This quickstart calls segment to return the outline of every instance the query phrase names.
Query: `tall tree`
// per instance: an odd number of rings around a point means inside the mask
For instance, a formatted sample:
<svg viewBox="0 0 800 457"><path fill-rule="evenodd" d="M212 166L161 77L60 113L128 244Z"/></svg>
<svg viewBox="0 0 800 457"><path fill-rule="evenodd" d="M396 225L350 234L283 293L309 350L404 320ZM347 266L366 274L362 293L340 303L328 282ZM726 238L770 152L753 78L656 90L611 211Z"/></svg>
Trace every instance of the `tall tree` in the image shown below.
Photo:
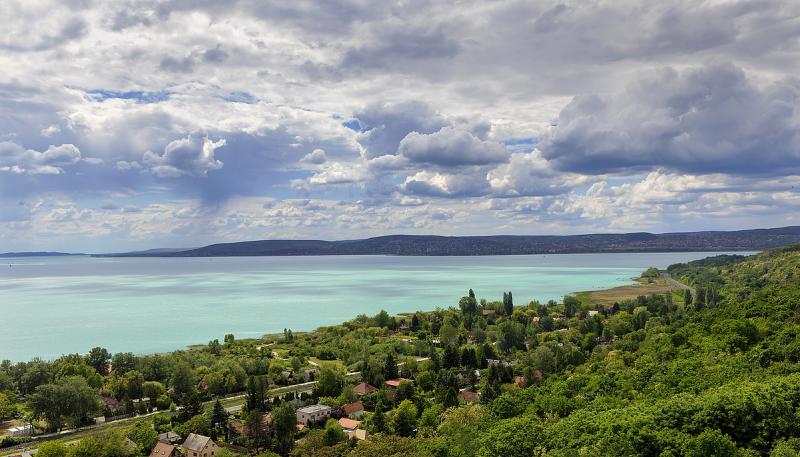
<svg viewBox="0 0 800 457"><path fill-rule="evenodd" d="M263 376L251 376L248 380L246 389L245 410L249 411L254 410L264 410L267 397L267 381L266 377L262 375Z"/></svg>
<svg viewBox="0 0 800 457"><path fill-rule="evenodd" d="M416 428L417 418L417 407L409 400L403 400L400 404L395 412L394 419L394 425L395 433L401 436L411 436Z"/></svg>
<svg viewBox="0 0 800 457"><path fill-rule="evenodd" d="M685 288L684 293L684 303L686 307L690 306L692 304L693 300L692 294L690 290Z"/></svg>
<svg viewBox="0 0 800 457"><path fill-rule="evenodd" d="M105 369L111 358L111 356L108 350L104 348L100 347L96 347L91 349L87 357L87 363L95 369L99 373L105 373Z"/></svg>
<svg viewBox="0 0 800 457"><path fill-rule="evenodd" d="M498 365L491 365L488 370L484 385L481 391L481 401L485 403L489 403L500 395L501 381Z"/></svg>
<svg viewBox="0 0 800 457"><path fill-rule="evenodd" d="M293 446L297 423L296 414L292 404L287 402L282 404L273 410L272 415L272 422L275 446L275 450L280 454L285 456L289 454Z"/></svg>
<svg viewBox="0 0 800 457"><path fill-rule="evenodd" d="M510 317L513 313L513 299L512 292L510 291L506 293L504 292L503 302L504 308L504 314Z"/></svg>
<svg viewBox="0 0 800 457"><path fill-rule="evenodd" d="M397 364L394 355L390 352L386 357L384 365L384 371L383 371L385 379L389 380L392 379L397 379L399 376Z"/></svg>
<svg viewBox="0 0 800 457"><path fill-rule="evenodd" d="M217 399L214 404L211 419L211 423L214 428L223 432L223 436L227 438L228 435L227 430L228 413L226 412L219 399Z"/></svg>
<svg viewBox="0 0 800 457"><path fill-rule="evenodd" d="M264 424L264 417L263 412L259 409L255 409L248 412L245 426L245 430L251 447L257 452L268 445L268 432Z"/></svg>

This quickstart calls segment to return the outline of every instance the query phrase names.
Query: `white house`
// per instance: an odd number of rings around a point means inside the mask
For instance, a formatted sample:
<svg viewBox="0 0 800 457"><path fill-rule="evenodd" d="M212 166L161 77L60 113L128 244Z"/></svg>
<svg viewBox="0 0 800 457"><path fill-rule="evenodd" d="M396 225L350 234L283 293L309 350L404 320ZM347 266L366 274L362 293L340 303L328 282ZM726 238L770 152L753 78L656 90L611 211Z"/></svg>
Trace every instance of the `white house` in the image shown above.
<svg viewBox="0 0 800 457"><path fill-rule="evenodd" d="M331 416L332 408L326 405L316 404L297 409L296 414L298 423L308 426L327 420Z"/></svg>

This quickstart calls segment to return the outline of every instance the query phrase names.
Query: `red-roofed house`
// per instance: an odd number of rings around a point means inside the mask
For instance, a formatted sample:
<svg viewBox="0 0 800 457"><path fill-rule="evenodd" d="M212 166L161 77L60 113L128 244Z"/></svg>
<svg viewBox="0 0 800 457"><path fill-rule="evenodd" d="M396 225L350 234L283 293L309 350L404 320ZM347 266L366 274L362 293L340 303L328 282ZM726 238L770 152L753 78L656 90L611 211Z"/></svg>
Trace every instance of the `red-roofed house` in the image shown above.
<svg viewBox="0 0 800 457"><path fill-rule="evenodd" d="M341 427L346 431L351 431L357 429L360 425L361 423L362 422L347 418L342 417L344 418L340 418L338 422Z"/></svg>
<svg viewBox="0 0 800 457"><path fill-rule="evenodd" d="M360 396L375 392L379 389L365 382L362 382L353 387L353 393Z"/></svg>
<svg viewBox="0 0 800 457"><path fill-rule="evenodd" d="M342 406L343 413L348 417L352 419L353 418L359 417L364 414L365 410L362 402L353 402L355 403L350 403Z"/></svg>
<svg viewBox="0 0 800 457"><path fill-rule="evenodd" d="M178 453L176 446L166 443L158 442L151 452L149 457L176 457Z"/></svg>
<svg viewBox="0 0 800 457"><path fill-rule="evenodd" d="M399 386L401 382L405 381L405 379L403 378L398 378L396 379L386 380L385 383L389 388L395 389Z"/></svg>

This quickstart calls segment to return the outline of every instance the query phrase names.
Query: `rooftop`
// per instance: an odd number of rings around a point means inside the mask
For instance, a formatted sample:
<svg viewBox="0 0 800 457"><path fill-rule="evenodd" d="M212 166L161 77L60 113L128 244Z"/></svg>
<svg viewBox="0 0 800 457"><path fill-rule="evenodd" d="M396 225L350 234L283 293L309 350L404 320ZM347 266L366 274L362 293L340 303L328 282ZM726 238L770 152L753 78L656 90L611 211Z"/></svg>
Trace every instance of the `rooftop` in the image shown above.
<svg viewBox="0 0 800 457"><path fill-rule="evenodd" d="M194 451L201 451L207 445L211 438L205 436L192 433L190 433L182 445L183 448L188 449Z"/></svg>
<svg viewBox="0 0 800 457"><path fill-rule="evenodd" d="M297 409L297 412L305 414L313 414L313 413L329 411L332 410L330 406L319 404L315 404L317 405L312 405Z"/></svg>

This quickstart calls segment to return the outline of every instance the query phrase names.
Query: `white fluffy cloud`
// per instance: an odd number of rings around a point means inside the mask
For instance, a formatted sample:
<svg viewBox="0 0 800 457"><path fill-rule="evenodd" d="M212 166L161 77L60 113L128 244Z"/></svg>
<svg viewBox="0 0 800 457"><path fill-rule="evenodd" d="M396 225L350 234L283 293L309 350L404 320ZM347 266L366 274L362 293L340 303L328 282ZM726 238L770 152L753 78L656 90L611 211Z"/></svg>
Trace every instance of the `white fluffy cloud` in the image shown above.
<svg viewBox="0 0 800 457"><path fill-rule="evenodd" d="M427 163L444 166L479 165L485 165L507 161L510 155L508 150L501 144L492 141L482 140L468 131L452 127L445 127L433 133L423 134L413 131L403 138L399 145L398 150L400 154L415 162Z"/></svg>
<svg viewBox="0 0 800 457"><path fill-rule="evenodd" d="M142 162L153 174L162 177L175 177L184 175L196 177L205 177L209 171L218 170L223 167L223 162L215 158L215 151L226 144L225 138L215 141L210 140L207 135L200 132L195 132L184 138L175 140L166 145L163 154L158 154L148 151L143 155Z"/></svg>
<svg viewBox="0 0 800 457"><path fill-rule="evenodd" d="M74 165L80 161L81 153L73 144L51 145L44 151L38 151L31 149L26 149L16 143L4 140L0 145L0 171L31 174L59 174L64 172L63 167Z"/></svg>

